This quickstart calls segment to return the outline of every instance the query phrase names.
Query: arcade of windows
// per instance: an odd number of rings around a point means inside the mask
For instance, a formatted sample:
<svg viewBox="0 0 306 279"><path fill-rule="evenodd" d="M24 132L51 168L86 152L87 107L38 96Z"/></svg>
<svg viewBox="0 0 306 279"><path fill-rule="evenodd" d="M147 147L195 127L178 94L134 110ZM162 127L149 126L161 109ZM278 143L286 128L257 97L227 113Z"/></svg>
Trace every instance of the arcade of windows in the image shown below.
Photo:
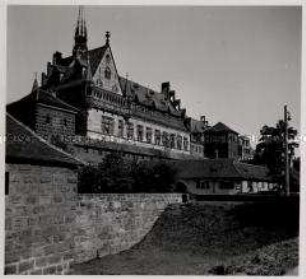
<svg viewBox="0 0 306 279"><path fill-rule="evenodd" d="M182 150L188 151L189 146L189 142L188 137L182 137L181 135L171 134L165 131L161 131L157 129L154 130L154 136L153 133L153 129L150 127L145 127L142 125L136 125L135 127L133 123L129 122L125 125L125 121L120 119L118 120L117 127L116 135L115 134L115 121L112 117L106 116L101 116L101 130L102 134L107 135L117 136L121 138L125 138L125 127L126 129L126 140L134 140L142 142L145 142L149 144L153 144L166 147L166 148Z"/></svg>

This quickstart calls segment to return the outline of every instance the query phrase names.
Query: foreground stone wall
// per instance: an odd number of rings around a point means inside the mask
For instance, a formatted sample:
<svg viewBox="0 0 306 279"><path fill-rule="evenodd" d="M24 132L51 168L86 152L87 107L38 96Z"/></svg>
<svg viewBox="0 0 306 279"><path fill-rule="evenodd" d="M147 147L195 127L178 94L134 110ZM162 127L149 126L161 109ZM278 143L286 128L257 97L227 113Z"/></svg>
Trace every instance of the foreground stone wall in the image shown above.
<svg viewBox="0 0 306 279"><path fill-rule="evenodd" d="M7 164L6 169L9 187L9 191L5 198L5 274L67 274L71 262L82 262L96 257L118 252L127 249L141 240L150 230L164 209L170 204L181 202L181 194L115 194L77 195L77 174L73 171L65 168Z"/></svg>
<svg viewBox="0 0 306 279"><path fill-rule="evenodd" d="M182 203L182 194L139 194L88 194L79 196L78 209L75 217L78 221L74 222L76 226L75 230L80 230L80 237L73 253L73 258L75 262L81 262L89 259L119 252L129 248L141 240L151 229L156 221L164 210L169 204Z"/></svg>
<svg viewBox="0 0 306 279"><path fill-rule="evenodd" d="M5 274L63 274L68 271L71 260L69 253L74 246L73 232L70 233L72 221L70 212L76 207L77 176L73 171L65 168L47 167L28 165L6 164L6 178L9 185L7 194L5 198Z"/></svg>

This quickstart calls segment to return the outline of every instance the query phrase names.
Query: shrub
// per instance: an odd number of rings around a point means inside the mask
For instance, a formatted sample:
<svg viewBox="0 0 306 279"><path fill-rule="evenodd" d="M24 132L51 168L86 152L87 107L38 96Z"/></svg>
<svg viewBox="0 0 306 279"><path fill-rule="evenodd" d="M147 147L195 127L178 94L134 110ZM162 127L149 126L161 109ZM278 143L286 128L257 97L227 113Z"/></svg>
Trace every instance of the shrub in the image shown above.
<svg viewBox="0 0 306 279"><path fill-rule="evenodd" d="M159 192L173 192L176 190L173 186L175 182L176 170L171 166L165 162L161 161L153 164L146 161L128 160L123 158L120 153L114 153L106 156L104 160L97 166L87 166L81 169L79 173L79 192L84 193L125 193L146 192L150 193Z"/></svg>

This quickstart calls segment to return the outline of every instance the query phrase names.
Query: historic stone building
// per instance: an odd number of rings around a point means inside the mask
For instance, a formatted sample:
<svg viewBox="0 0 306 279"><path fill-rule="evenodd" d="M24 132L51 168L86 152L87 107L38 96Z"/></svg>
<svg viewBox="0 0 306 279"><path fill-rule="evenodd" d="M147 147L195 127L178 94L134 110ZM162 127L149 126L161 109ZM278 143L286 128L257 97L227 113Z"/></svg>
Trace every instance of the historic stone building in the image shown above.
<svg viewBox="0 0 306 279"><path fill-rule="evenodd" d="M52 61L47 63L47 73L42 73L41 86L35 81L31 94L22 99L8 106L8 111L18 119L34 129L39 135L49 138L53 138L55 144L62 143L62 147L92 162L100 161L104 154L117 150L122 150L127 156L145 158L168 158L173 159L204 158L204 143L202 139L192 136L193 132L186 115L186 110L181 107L181 101L176 98L176 92L171 89L169 82L162 82L160 92L157 92L127 78L120 75L116 67L110 44L110 33L106 31L106 40L103 46L88 50L88 41L87 30L82 8L80 8L74 38L74 44L71 57L63 57L59 51L54 53Z"/></svg>

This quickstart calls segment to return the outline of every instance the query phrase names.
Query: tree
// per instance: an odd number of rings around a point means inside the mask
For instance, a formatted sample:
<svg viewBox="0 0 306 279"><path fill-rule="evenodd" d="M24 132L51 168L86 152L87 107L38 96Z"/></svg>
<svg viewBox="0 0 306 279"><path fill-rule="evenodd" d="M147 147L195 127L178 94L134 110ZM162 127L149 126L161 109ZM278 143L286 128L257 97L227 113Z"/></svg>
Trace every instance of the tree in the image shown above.
<svg viewBox="0 0 306 279"><path fill-rule="evenodd" d="M279 120L275 127L270 127L266 125L261 128L260 132L261 136L255 150L254 158L253 163L258 164L266 165L270 171L270 175L278 182L282 184L284 182L285 168L285 133L286 125L283 120ZM297 135L297 130L292 127L288 127L288 148L289 162L291 162L294 157L295 152L295 148L299 145L294 141Z"/></svg>

